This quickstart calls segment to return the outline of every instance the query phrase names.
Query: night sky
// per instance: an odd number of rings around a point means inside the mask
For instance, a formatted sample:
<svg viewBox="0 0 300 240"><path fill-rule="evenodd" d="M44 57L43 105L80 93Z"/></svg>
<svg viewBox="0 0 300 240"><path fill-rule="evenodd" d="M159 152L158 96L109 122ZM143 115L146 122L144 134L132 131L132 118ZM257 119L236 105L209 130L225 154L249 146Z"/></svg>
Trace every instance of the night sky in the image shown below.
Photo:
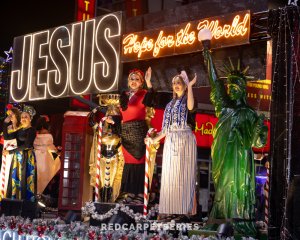
<svg viewBox="0 0 300 240"><path fill-rule="evenodd" d="M50 0L46 1L42 0L0 0L0 17L1 21L0 28L0 56L6 58L4 51L7 51L13 44L14 37L23 35L34 32L43 30L54 27L68 24L75 21L75 6L76 0Z"/></svg>

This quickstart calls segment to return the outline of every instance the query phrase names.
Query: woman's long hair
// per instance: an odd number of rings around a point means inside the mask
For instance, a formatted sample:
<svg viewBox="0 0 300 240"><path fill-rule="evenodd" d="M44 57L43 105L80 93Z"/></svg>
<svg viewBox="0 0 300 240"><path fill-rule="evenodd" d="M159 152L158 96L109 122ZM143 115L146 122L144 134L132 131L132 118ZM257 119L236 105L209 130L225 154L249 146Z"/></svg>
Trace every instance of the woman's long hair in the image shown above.
<svg viewBox="0 0 300 240"><path fill-rule="evenodd" d="M21 125L21 112L16 108L14 107L9 110L15 115L17 120L16 126L18 129Z"/></svg>

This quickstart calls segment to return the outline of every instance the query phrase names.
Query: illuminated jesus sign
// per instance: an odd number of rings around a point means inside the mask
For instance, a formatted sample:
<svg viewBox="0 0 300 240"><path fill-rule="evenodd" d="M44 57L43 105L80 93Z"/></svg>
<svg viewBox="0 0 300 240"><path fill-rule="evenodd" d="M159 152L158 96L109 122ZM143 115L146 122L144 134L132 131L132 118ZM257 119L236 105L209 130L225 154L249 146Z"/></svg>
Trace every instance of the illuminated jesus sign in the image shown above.
<svg viewBox="0 0 300 240"><path fill-rule="evenodd" d="M121 23L122 18L121 11L96 18L51 29L14 38L14 55L11 75L10 92L10 100L13 102L21 102L64 97L92 93L104 92L117 90L117 85L119 77L120 59Z"/></svg>

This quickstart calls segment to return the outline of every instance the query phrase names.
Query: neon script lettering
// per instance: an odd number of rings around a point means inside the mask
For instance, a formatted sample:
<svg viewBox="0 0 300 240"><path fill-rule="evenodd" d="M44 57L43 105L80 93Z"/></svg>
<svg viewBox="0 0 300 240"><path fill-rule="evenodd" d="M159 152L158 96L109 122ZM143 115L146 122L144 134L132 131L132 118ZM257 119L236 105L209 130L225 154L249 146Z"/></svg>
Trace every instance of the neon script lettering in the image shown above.
<svg viewBox="0 0 300 240"><path fill-rule="evenodd" d="M200 45L198 41L196 41L198 33L201 29L206 28L212 30L213 40L220 40L222 39L242 37L249 33L250 14L247 13L241 16L240 14L234 15L233 20L228 20L232 23L222 25L219 20L209 20L207 19L198 21L188 22L179 29L177 25L172 26L157 30L157 33L153 34L153 30L149 31L136 33L131 33L125 36L124 37L122 42L123 46L123 53L126 58L129 55L134 55L139 58L143 58L143 54L146 54L149 59L149 53L153 57L159 57L162 55L170 55L170 53L164 54L166 53L161 54L163 49L174 49L174 53L176 53L176 49L183 49L182 53L185 48L189 50L189 47L197 44Z"/></svg>

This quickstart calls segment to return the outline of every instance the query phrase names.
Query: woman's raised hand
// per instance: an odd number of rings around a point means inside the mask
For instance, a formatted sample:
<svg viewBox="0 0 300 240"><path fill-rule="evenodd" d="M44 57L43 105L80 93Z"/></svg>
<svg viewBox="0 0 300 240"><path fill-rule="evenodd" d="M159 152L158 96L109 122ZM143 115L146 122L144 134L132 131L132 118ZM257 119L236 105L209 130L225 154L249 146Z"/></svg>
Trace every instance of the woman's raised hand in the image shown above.
<svg viewBox="0 0 300 240"><path fill-rule="evenodd" d="M152 88L151 79L152 71L151 67L149 67L146 72L145 77L146 84L148 88Z"/></svg>
<svg viewBox="0 0 300 240"><path fill-rule="evenodd" d="M197 78L197 74L195 72L195 75L193 79L189 82L189 86L192 87L196 82Z"/></svg>
<svg viewBox="0 0 300 240"><path fill-rule="evenodd" d="M2 153L2 155L7 156L5 155L9 155L9 151L7 150L3 150Z"/></svg>
<svg viewBox="0 0 300 240"><path fill-rule="evenodd" d="M153 139L149 137L145 137L147 138L144 138L144 142L146 145L150 145L154 143Z"/></svg>
<svg viewBox="0 0 300 240"><path fill-rule="evenodd" d="M9 115L5 118L4 122L7 123L9 123L11 120L11 116Z"/></svg>

